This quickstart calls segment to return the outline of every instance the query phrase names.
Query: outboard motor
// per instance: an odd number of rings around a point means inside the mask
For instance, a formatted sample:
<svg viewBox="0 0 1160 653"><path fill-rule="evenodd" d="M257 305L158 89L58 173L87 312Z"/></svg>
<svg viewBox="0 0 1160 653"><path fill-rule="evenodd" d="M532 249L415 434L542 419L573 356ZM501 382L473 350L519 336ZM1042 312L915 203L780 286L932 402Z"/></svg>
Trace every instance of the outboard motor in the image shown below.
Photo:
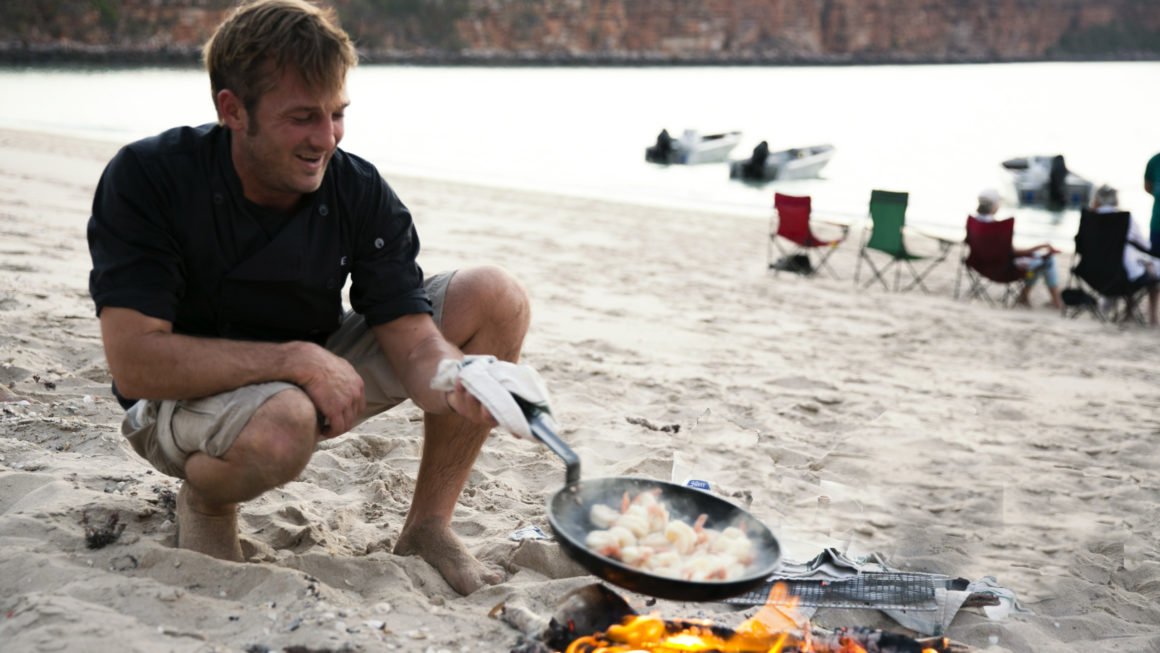
<svg viewBox="0 0 1160 653"><path fill-rule="evenodd" d="M764 179L765 171L765 164L769 154L769 147L767 141L763 140L755 147L749 160L745 165L744 177L751 179Z"/></svg>
<svg viewBox="0 0 1160 653"><path fill-rule="evenodd" d="M1056 211L1062 210L1067 204L1066 180L1068 172L1063 155L1056 155L1052 160L1049 175L1046 206L1049 210Z"/></svg>
<svg viewBox="0 0 1160 653"><path fill-rule="evenodd" d="M673 145L672 147L673 140L667 129L663 129L658 136L655 145L646 149L646 161L657 163L672 163Z"/></svg>

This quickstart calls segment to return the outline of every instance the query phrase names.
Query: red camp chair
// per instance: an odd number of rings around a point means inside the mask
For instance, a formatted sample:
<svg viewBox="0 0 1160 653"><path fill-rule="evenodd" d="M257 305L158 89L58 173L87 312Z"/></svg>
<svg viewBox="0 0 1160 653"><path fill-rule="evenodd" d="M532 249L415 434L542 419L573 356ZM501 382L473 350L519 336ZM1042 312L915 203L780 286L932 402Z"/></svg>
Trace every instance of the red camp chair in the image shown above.
<svg viewBox="0 0 1160 653"><path fill-rule="evenodd" d="M774 199L775 212L770 221L767 261L769 269L779 272L785 270L811 277L824 267L835 278L839 278L827 261L838 245L845 240L850 227L843 225L833 225L842 229L841 237L831 240L823 240L812 233L810 225L811 209L811 198L807 196L793 196L775 192ZM810 257L811 250L820 250L816 264ZM774 251L775 246L782 256L774 261ZM782 241L793 245L789 248L783 246Z"/></svg>
<svg viewBox="0 0 1160 653"><path fill-rule="evenodd" d="M967 220L965 244L968 252L962 259L956 279L955 298L959 297L960 282L964 272L970 285L966 292L966 299L983 298L988 304L1006 306L1013 305L1027 280L1027 272L1017 267L1012 256L1014 218L990 222L983 222L970 215ZM1004 294L997 300L991 295L989 286L1002 286Z"/></svg>

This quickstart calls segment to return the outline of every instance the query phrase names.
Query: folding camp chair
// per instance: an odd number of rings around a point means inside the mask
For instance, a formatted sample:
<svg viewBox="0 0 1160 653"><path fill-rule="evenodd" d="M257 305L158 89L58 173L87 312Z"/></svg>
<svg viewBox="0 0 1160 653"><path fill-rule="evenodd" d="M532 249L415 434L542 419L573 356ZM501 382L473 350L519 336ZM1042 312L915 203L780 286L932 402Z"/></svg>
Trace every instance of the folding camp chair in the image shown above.
<svg viewBox="0 0 1160 653"><path fill-rule="evenodd" d="M810 228L811 200L810 196L793 196L775 192L774 199L775 211L770 220L769 239L767 246L767 266L777 272L789 268L806 276L813 276L823 267L835 278L839 278L827 261L838 245L842 243L848 234L849 225L833 225L842 229L840 237L830 240L819 239ZM815 263L810 256L811 250L821 250ZM781 258L774 261L774 248L782 254ZM782 245L785 240L790 246ZM776 217L776 229L774 223Z"/></svg>
<svg viewBox="0 0 1160 653"><path fill-rule="evenodd" d="M1146 277L1134 282L1128 278L1124 265L1124 249L1128 242L1130 214L1126 212L1098 213L1085 208L1081 214L1079 227L1075 240L1075 250L1067 289L1063 293L1065 304L1063 315L1073 317L1088 310L1102 321L1117 321L1132 318L1143 324L1144 319L1138 308L1141 300L1155 281ZM1110 311L1100 304L1100 296L1111 301ZM1118 308L1123 299L1123 310Z"/></svg>
<svg viewBox="0 0 1160 653"><path fill-rule="evenodd" d="M929 236L938 241L939 253L932 257L914 254L907 250L903 236L908 193L873 190L870 202L871 230L865 230L855 271L855 284L859 279L861 263L864 259L874 275L863 287L869 287L876 279L889 291L889 286L884 278L885 273L893 266L895 270L894 290L900 290L901 271L904 266L910 271L912 282L901 290L910 290L916 286L929 293L923 281L930 271L946 258L955 241ZM889 257L881 267L877 267L869 251L874 250ZM924 269L915 268L914 261L930 260Z"/></svg>
<svg viewBox="0 0 1160 653"><path fill-rule="evenodd" d="M959 299L961 278L965 275L969 284L966 290L966 299L984 299L989 305L1012 306L1027 282L1027 272L1017 267L1012 253L1014 218L990 222L981 221L969 215L966 225L966 237L964 242L967 252L962 258L956 277L954 297ZM997 299L991 295L991 286L1002 286L1003 294Z"/></svg>

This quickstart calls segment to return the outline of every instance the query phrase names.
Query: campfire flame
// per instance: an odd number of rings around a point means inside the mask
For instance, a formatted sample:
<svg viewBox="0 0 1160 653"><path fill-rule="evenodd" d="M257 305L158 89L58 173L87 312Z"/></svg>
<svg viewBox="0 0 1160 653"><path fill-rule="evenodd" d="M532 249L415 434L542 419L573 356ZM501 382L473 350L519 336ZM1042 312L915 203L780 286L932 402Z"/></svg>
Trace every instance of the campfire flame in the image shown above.
<svg viewBox="0 0 1160 653"><path fill-rule="evenodd" d="M742 653L866 653L866 631L844 630L825 636L812 636L808 620L800 617L796 609L797 601L783 584L776 584L762 609L750 619L733 629L701 620L665 620L655 615L630 615L622 623L610 626L606 632L575 639L566 649L566 653L680 653L699 652ZM939 653L940 649L926 648L922 653Z"/></svg>

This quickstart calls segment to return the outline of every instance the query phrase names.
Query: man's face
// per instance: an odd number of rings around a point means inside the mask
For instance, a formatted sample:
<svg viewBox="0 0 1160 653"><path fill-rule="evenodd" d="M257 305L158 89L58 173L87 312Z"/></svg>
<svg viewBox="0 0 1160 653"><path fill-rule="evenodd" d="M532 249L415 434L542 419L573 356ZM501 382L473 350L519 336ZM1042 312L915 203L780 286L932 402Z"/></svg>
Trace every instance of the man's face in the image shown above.
<svg viewBox="0 0 1160 653"><path fill-rule="evenodd" d="M343 114L349 103L344 89L329 96L319 94L307 88L296 70L287 69L273 88L261 97L251 113L240 106L226 123L233 131L232 157L247 199L262 206L285 210L293 208L306 193L311 193L320 187L327 165L343 135Z"/></svg>

